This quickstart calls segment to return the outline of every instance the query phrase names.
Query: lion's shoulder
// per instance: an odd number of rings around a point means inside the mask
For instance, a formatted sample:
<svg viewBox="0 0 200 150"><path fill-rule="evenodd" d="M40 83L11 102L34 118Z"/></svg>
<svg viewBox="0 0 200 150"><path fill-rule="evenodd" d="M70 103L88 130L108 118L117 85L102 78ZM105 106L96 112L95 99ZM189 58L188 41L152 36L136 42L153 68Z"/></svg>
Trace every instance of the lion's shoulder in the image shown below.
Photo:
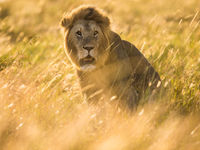
<svg viewBox="0 0 200 150"><path fill-rule="evenodd" d="M145 57L144 56L136 47L136 46L129 42L125 40L121 39L120 35L112 31L111 32L111 39L110 37L111 45L111 57L116 57L116 59L121 59L119 60L127 58L141 59L145 59L141 61L146 61Z"/></svg>

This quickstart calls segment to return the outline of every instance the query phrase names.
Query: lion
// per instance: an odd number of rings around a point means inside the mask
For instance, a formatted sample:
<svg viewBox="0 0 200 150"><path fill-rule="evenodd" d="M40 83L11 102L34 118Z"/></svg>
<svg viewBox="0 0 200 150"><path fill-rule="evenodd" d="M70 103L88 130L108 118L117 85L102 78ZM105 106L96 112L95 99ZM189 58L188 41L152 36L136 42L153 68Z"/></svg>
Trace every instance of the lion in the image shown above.
<svg viewBox="0 0 200 150"><path fill-rule="evenodd" d="M136 108L141 98L143 98L147 95L150 97L159 91L161 80L159 75L140 51L132 44L127 41L121 39L118 34L111 30L110 24L110 20L101 9L91 6L80 6L69 13L65 14L61 21L61 25L64 29L64 39L65 51L69 59L76 69L77 74L82 92L82 93L87 99L88 103L97 103L105 97L111 97L111 100L117 99L117 103L131 110Z"/></svg>

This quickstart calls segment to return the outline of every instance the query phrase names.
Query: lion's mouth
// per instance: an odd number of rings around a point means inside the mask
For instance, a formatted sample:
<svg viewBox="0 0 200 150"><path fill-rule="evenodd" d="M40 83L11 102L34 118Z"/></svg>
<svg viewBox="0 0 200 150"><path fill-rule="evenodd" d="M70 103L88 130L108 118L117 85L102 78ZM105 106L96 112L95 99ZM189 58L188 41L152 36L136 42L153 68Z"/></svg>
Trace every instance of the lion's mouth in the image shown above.
<svg viewBox="0 0 200 150"><path fill-rule="evenodd" d="M90 64L94 64L95 62L95 58L89 55L87 57L80 59L80 64L81 66Z"/></svg>

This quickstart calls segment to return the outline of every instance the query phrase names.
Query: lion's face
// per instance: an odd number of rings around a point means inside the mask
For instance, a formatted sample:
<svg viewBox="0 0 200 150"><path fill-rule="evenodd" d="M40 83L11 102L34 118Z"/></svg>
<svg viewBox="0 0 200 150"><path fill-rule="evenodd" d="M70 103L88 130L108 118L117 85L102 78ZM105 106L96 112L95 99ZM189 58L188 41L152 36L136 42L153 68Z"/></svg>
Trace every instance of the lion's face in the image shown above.
<svg viewBox="0 0 200 150"><path fill-rule="evenodd" d="M78 69L82 71L88 71L93 70L104 64L108 54L108 42L106 37L102 30L95 21L83 20L78 20L73 26L70 31L66 34L66 37L65 44L67 48L67 53L71 60L73 64L75 64Z"/></svg>

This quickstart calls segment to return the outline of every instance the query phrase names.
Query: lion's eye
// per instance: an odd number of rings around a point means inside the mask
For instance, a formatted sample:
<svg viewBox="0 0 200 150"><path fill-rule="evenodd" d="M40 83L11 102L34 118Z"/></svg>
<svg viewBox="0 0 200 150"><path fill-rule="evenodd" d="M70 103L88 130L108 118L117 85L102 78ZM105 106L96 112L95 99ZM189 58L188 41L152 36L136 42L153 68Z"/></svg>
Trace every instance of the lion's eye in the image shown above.
<svg viewBox="0 0 200 150"><path fill-rule="evenodd" d="M77 31L76 34L81 37L82 35L81 31Z"/></svg>
<svg viewBox="0 0 200 150"><path fill-rule="evenodd" d="M97 36L98 35L98 31L95 31L94 34L94 36Z"/></svg>

